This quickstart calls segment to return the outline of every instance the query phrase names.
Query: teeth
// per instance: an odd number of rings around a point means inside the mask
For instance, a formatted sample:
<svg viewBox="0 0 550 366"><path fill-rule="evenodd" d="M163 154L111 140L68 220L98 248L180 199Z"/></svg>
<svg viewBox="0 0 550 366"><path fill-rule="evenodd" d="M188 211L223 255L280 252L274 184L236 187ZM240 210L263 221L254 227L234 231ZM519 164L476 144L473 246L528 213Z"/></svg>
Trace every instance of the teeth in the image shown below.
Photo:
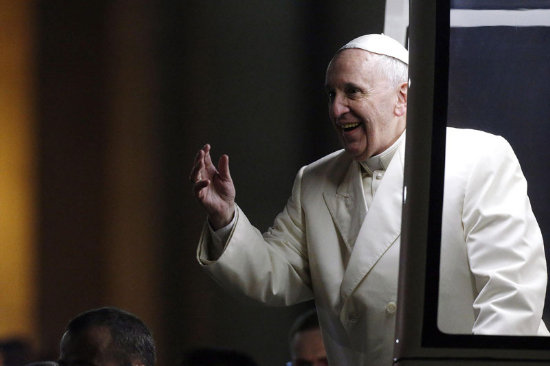
<svg viewBox="0 0 550 366"><path fill-rule="evenodd" d="M342 129L349 129L357 127L360 123L343 123L340 125Z"/></svg>

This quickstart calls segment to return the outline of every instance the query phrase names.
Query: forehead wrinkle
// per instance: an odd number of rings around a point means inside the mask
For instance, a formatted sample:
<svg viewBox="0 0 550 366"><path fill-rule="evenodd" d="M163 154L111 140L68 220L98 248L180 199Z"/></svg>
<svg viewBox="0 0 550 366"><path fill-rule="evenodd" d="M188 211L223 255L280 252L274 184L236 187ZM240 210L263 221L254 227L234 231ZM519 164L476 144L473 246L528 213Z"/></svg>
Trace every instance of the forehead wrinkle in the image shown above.
<svg viewBox="0 0 550 366"><path fill-rule="evenodd" d="M336 54L330 62L326 72L325 85L329 87L334 87L329 80L329 76L342 80L343 80L343 83L353 83L358 86L359 81L367 86L371 84L373 78L372 73L376 66L374 63L376 59L373 54L367 51L359 49L344 49ZM334 76L336 62L338 62L338 73L337 77Z"/></svg>
<svg viewBox="0 0 550 366"><path fill-rule="evenodd" d="M346 92L350 89L356 89L360 90L362 94L371 94L383 89L377 85L376 80L373 81L374 78L368 76L363 73L359 75L356 73L350 73L348 74L341 74L336 78L341 80L333 80L333 84L327 82L325 89L328 91L337 89Z"/></svg>

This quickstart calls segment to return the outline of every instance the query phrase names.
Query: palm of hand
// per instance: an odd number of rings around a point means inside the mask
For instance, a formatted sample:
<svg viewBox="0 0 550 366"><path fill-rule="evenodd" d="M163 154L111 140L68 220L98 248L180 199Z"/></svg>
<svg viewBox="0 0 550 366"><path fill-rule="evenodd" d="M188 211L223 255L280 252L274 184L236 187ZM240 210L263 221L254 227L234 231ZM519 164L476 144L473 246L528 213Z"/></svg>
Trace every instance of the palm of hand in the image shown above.
<svg viewBox="0 0 550 366"><path fill-rule="evenodd" d="M205 207L209 215L215 215L219 212L225 211L234 204L235 195L236 195L233 183L230 177L223 177L212 165L206 169L206 176L202 179L207 179L210 183L199 192L199 199Z"/></svg>
<svg viewBox="0 0 550 366"><path fill-rule="evenodd" d="M219 228L229 224L234 214L234 209L235 189L229 171L229 159L227 155L222 155L219 160L218 165L218 169L213 165L210 155L210 145L206 144L198 153L192 170L190 176L191 181L194 182L194 191L196 197L205 209L209 217L209 220L215 228Z"/></svg>

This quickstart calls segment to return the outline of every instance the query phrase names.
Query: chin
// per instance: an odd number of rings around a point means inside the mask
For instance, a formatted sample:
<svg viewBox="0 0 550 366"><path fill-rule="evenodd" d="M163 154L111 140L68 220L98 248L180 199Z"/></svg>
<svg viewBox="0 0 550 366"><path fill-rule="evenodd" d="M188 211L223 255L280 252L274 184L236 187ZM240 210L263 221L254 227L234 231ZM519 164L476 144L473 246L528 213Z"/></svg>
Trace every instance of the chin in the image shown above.
<svg viewBox="0 0 550 366"><path fill-rule="evenodd" d="M361 161L366 160L367 156L366 152L363 150L353 149L346 147L345 150L353 159L357 161Z"/></svg>

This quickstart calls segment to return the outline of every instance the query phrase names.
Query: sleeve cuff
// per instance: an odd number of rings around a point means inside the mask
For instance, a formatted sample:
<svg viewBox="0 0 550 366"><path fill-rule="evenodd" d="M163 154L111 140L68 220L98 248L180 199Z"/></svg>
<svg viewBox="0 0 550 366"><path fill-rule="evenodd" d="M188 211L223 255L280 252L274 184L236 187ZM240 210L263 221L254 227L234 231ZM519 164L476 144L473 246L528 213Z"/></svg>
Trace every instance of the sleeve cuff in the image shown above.
<svg viewBox="0 0 550 366"><path fill-rule="evenodd" d="M227 225L217 230L214 230L209 221L208 223L208 227L211 234L211 236L215 245L219 245L217 244L223 245L227 240L229 236L236 221L236 215L234 214L232 219L230 223Z"/></svg>
<svg viewBox="0 0 550 366"><path fill-rule="evenodd" d="M212 240L211 244L208 248L208 259L211 261L215 261L220 257L224 250L233 229L236 223L237 214L237 210L235 206L235 212L231 221L229 224L215 231L207 219L207 224L210 235Z"/></svg>

